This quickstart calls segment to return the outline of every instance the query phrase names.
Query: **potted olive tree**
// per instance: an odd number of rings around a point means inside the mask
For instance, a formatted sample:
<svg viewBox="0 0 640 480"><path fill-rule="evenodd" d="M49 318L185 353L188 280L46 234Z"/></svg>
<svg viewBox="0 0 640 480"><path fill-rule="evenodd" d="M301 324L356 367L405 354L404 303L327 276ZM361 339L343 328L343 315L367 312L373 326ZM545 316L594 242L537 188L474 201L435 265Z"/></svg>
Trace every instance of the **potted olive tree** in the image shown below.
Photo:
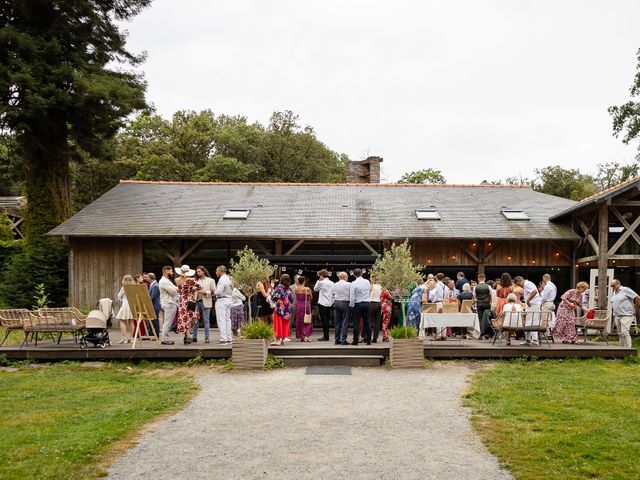
<svg viewBox="0 0 640 480"><path fill-rule="evenodd" d="M371 270L371 274L376 276L382 286L388 290L393 298L401 302L403 313L403 318L406 318L405 305L403 298L404 293L417 281L424 280L420 271L424 268L420 265L414 265L411 254L411 249L407 241L399 245L392 244L390 249L385 249L383 256L377 259ZM391 338L390 349L390 356L391 366L396 368L423 367L424 351L423 339L417 337L417 328L400 325L389 332Z"/></svg>
<svg viewBox="0 0 640 480"><path fill-rule="evenodd" d="M259 369L264 367L267 358L268 350L268 343L275 334L271 326L265 323L255 320L256 321L245 322L240 329L240 338L235 339L232 346L232 358L233 368L242 369Z"/></svg>
<svg viewBox="0 0 640 480"><path fill-rule="evenodd" d="M270 265L268 260L259 258L252 249L246 246L242 250L237 253L238 260L231 259L230 277L232 277L234 287L238 288L248 299L249 313L248 318L252 319L251 304L251 297L257 292L256 287L257 283L271 277L274 273L274 268Z"/></svg>

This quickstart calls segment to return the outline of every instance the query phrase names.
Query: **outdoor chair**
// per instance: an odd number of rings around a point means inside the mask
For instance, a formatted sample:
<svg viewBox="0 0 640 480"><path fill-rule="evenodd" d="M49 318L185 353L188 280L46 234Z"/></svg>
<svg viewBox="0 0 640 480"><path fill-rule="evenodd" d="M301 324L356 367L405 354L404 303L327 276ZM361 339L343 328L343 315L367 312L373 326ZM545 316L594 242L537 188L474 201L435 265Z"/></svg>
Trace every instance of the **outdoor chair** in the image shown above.
<svg viewBox="0 0 640 480"><path fill-rule="evenodd" d="M437 304L433 303L426 303L422 305L422 313L437 313Z"/></svg>
<svg viewBox="0 0 640 480"><path fill-rule="evenodd" d="M78 342L78 336L85 327L86 321L86 316L82 315L77 309L69 308L44 308L30 313L29 319L24 321L25 339L22 345L28 344L30 338L35 340L35 346L37 346L39 334L50 334L55 342L59 344L64 333L70 333L73 335L74 345L77 346ZM57 332L57 340L54 338Z"/></svg>
<svg viewBox="0 0 640 480"><path fill-rule="evenodd" d="M473 300L462 300L462 303L460 309L460 313L473 313L472 307L473 305Z"/></svg>
<svg viewBox="0 0 640 480"><path fill-rule="evenodd" d="M521 331L525 332L537 332L539 335L540 343L544 339L549 347L551 347L548 336L546 335L549 325L552 312L534 311L532 312L521 312L521 324L522 326Z"/></svg>
<svg viewBox="0 0 640 480"><path fill-rule="evenodd" d="M443 302L442 313L446 313L444 314L451 313L459 313L459 305L457 301L455 302Z"/></svg>
<svg viewBox="0 0 640 480"><path fill-rule="evenodd" d="M607 345L609 345L607 338L607 327L611 318L611 311L607 310L595 310L594 318L591 319L587 318L587 314L580 317L576 318L576 327L578 331L582 331L584 343L587 343L587 330L596 330L600 332Z"/></svg>
<svg viewBox="0 0 640 480"><path fill-rule="evenodd" d="M4 344L12 331L19 330L23 330L24 320L29 317L29 310L23 309L0 309L0 324L5 330L5 334L3 339L0 343L0 347Z"/></svg>
<svg viewBox="0 0 640 480"><path fill-rule="evenodd" d="M495 343L498 339L503 338L507 335L506 339L509 339L510 334L517 331L521 325L520 324L521 319L520 312L501 312L499 316L492 320L491 323L495 333L492 339L492 345L495 345Z"/></svg>

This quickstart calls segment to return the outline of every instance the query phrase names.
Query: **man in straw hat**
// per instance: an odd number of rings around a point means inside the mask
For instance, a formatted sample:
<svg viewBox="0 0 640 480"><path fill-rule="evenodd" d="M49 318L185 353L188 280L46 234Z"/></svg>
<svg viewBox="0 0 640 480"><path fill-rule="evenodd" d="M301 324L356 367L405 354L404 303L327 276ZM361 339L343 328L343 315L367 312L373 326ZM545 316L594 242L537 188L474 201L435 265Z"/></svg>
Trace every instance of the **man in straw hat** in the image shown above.
<svg viewBox="0 0 640 480"><path fill-rule="evenodd" d="M314 291L319 292L318 307L321 320L322 321L323 335L318 341L329 341L329 323L331 308L333 305L333 283L329 278L330 274L325 268L316 273L318 273L319 278L314 287Z"/></svg>

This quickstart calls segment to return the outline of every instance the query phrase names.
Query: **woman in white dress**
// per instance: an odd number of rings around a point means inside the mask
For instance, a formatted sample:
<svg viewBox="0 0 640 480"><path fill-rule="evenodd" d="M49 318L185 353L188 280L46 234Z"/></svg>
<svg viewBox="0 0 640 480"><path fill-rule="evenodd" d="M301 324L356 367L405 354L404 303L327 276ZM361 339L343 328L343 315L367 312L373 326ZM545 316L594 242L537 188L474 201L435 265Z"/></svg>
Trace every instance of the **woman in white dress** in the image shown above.
<svg viewBox="0 0 640 480"><path fill-rule="evenodd" d="M121 306L115 318L119 321L120 332L122 337L118 343L129 343L131 342L135 326L132 313L124 290L124 285L131 284L135 284L132 275L125 275L122 280L122 286L117 295L118 300L121 302ZM128 332L128 326L129 327L130 335Z"/></svg>

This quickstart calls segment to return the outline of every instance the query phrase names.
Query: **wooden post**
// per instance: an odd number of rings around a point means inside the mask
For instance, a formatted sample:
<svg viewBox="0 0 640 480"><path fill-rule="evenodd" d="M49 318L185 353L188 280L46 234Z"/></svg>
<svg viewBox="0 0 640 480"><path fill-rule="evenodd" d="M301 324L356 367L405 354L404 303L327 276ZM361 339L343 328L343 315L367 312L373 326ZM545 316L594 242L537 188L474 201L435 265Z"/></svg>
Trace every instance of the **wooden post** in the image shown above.
<svg viewBox="0 0 640 480"><path fill-rule="evenodd" d="M477 240L478 248L478 255L477 255L479 262L478 260L477 267L477 274L485 274L485 267L484 248L483 241L479 240Z"/></svg>
<svg viewBox="0 0 640 480"><path fill-rule="evenodd" d="M276 239L275 242L275 255L282 255L282 240L280 239Z"/></svg>
<svg viewBox="0 0 640 480"><path fill-rule="evenodd" d="M608 258L608 236L609 232L608 211L608 206L606 203L600 207L598 212L599 218L598 241L598 279L597 283L598 287L598 309L605 309L607 305L607 299L608 285L607 280Z"/></svg>

